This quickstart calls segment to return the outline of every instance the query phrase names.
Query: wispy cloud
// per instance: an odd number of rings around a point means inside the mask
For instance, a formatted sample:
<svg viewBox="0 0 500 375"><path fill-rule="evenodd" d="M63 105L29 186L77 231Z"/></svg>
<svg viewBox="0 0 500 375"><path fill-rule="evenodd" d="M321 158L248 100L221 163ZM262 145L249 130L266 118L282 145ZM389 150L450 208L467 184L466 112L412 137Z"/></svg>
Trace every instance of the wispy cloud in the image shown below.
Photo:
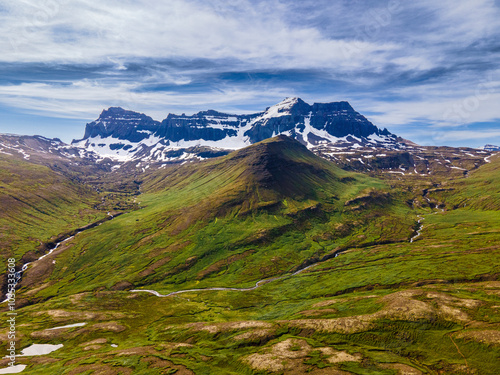
<svg viewBox="0 0 500 375"><path fill-rule="evenodd" d="M469 130L464 130L462 131L455 131L435 133L433 137L438 140L462 141L474 139L473 140L479 139L485 141L483 142L488 142L489 139L500 137L500 130L488 131L481 131L481 132Z"/></svg>

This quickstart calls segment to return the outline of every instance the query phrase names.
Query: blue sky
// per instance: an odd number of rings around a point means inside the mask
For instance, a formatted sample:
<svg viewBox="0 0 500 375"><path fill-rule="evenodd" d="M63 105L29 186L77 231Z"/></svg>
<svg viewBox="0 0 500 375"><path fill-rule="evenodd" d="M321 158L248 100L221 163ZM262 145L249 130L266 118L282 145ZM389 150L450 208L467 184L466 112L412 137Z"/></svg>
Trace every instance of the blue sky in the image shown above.
<svg viewBox="0 0 500 375"><path fill-rule="evenodd" d="M145 113L160 121L170 113L192 113L208 109L237 113L259 112L289 96L299 96L308 103L346 100L376 125L420 144L480 147L487 143L500 144L500 0L421 0L412 2L400 0L233 0L171 0L160 2L156 0L0 0L0 133L39 134L69 141L83 136L85 123L94 120L105 107L118 106Z"/></svg>

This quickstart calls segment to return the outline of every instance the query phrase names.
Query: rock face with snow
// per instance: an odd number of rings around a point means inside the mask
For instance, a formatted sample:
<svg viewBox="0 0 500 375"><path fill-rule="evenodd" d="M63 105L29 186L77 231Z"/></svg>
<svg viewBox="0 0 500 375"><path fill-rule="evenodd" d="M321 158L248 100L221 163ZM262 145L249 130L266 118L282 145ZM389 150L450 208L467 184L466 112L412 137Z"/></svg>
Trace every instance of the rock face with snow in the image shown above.
<svg viewBox="0 0 500 375"><path fill-rule="evenodd" d="M131 111L125 110L118 107L112 107L102 112L98 120L87 124L85 131L84 139L99 137L104 138L110 137L128 140L132 142L139 142L149 137L151 133L157 130L159 123L148 116Z"/></svg>
<svg viewBox="0 0 500 375"><path fill-rule="evenodd" d="M259 113L248 115L231 115L211 110L200 112L190 116L169 114L163 121L159 122L146 115L114 107L104 110L96 121L87 124L84 139L72 141L74 145L94 151L103 156L122 161L143 159L158 161L173 161L172 152L179 154L179 150L189 150L194 147L206 147L230 150L235 150L280 134L284 134L296 139L311 149L328 146L345 147L371 147L395 149L404 148L398 137L385 130L381 130L352 108L348 102L318 103L310 105L299 98L289 98ZM188 151L185 156L183 152L177 158L201 157Z"/></svg>
<svg viewBox="0 0 500 375"><path fill-rule="evenodd" d="M486 145L482 148L487 151L500 151L500 146L493 145L489 144Z"/></svg>
<svg viewBox="0 0 500 375"><path fill-rule="evenodd" d="M350 136L360 138L372 135L379 135L389 136L390 134L387 130L381 131L364 117L354 110L348 102L316 103L312 106L297 98L290 98L268 109L261 115L256 117L252 128L248 133L251 142L254 143L278 134L287 134L308 145L316 145L324 141L337 142L339 138Z"/></svg>

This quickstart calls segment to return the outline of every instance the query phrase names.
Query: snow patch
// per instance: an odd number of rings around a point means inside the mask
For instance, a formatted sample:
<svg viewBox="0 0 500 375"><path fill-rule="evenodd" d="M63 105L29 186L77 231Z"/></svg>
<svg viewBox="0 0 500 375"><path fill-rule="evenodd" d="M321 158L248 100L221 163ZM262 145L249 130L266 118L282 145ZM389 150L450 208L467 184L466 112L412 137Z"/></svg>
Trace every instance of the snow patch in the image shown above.
<svg viewBox="0 0 500 375"><path fill-rule="evenodd" d="M78 323L62 326L46 329L47 330L54 330L68 328L79 327L84 326L88 323L84 322L82 323Z"/></svg>
<svg viewBox="0 0 500 375"><path fill-rule="evenodd" d="M10 367L0 369L0 374L8 374L19 373L23 371L27 366L27 365L22 364L17 364L19 365L9 366Z"/></svg>
<svg viewBox="0 0 500 375"><path fill-rule="evenodd" d="M63 347L63 344L59 344L55 345L51 344L32 344L32 345L26 348L21 351L21 355L17 355L20 356L36 356L50 354L50 353Z"/></svg>

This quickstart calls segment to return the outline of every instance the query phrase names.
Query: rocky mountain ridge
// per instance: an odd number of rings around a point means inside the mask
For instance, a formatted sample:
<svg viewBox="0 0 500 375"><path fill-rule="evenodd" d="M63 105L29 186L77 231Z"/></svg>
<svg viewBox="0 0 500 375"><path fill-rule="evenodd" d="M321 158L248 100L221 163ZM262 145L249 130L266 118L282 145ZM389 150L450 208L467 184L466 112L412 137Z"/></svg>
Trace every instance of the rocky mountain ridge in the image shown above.
<svg viewBox="0 0 500 375"><path fill-rule="evenodd" d="M407 147L400 138L385 129L380 129L354 110L348 102L318 103L310 105L299 98L288 98L262 112L248 115L231 115L212 110L199 112L191 116L170 114L161 122L154 120L149 116L117 107L113 107L103 111L97 120L87 124L84 137L79 140L74 140L71 144L119 161L144 160L170 162L180 157L173 156L171 152L194 147L208 147L227 150L235 150L277 135L282 134L292 137L313 150L319 146L348 147L369 147L391 149L403 149ZM195 153L184 153L184 158L202 158Z"/></svg>
<svg viewBox="0 0 500 375"><path fill-rule="evenodd" d="M344 169L363 172L429 175L436 173L466 174L470 171L489 161L490 156L498 150L497 146L487 145L481 149L421 146L392 134L386 129L380 129L354 110L348 102L318 103L310 105L298 98L288 98L262 112L248 115L232 115L210 110L190 115L178 115L170 114L162 121L156 121L147 115L115 107L103 111L97 120L86 125L84 137L68 145L58 139L50 139L40 136L30 136L0 135L0 154L10 155L54 168L78 174L85 170L144 172L149 168L163 168L170 164L181 164L225 155L232 151L278 135L285 135L298 141L316 154L335 163Z"/></svg>

